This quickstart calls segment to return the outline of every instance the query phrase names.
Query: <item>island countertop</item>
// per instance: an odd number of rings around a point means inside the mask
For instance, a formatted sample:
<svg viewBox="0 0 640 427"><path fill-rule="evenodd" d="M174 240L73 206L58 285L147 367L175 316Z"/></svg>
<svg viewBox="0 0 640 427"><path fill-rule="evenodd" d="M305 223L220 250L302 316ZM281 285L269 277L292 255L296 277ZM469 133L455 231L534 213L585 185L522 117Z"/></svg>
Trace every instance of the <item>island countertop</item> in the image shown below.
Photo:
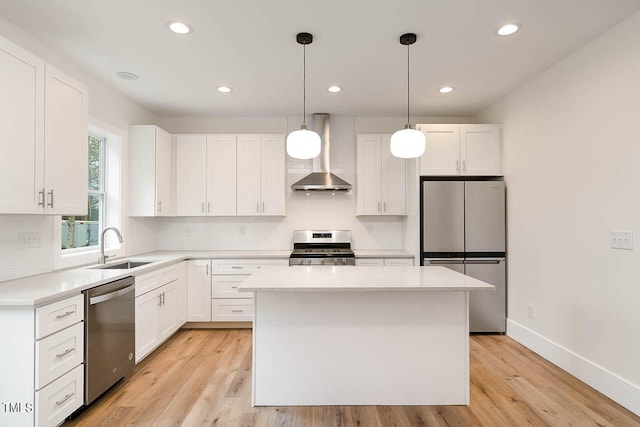
<svg viewBox="0 0 640 427"><path fill-rule="evenodd" d="M307 267L297 266L295 267L275 267L262 270L253 274L238 286L238 290L255 292L272 291L414 291L418 290L431 291L470 291L495 290L495 286L440 266L396 266L376 267L368 266L364 267L352 266L327 266Z"/></svg>

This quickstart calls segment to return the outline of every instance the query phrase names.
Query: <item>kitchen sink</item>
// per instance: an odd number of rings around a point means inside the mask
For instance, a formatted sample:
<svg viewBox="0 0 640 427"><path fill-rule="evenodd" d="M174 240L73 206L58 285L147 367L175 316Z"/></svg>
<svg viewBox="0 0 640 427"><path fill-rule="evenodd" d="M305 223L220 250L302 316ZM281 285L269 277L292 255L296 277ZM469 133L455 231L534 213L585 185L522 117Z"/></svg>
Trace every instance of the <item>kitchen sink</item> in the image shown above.
<svg viewBox="0 0 640 427"><path fill-rule="evenodd" d="M152 263L152 261L125 261L115 264L109 264L92 267L95 269L120 269L125 270L134 268L146 265Z"/></svg>

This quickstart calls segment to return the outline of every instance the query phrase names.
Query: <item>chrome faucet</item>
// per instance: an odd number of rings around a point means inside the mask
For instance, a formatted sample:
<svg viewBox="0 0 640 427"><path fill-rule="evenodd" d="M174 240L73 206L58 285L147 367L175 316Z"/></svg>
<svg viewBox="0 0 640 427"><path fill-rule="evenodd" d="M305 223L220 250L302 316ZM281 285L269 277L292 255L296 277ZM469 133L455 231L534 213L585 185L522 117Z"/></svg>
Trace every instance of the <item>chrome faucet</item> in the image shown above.
<svg viewBox="0 0 640 427"><path fill-rule="evenodd" d="M105 264L107 258L111 257L110 256L106 256L104 252L105 251L104 247L105 239L104 237L106 232L109 230L113 230L117 235L118 239L120 243L123 243L123 238L119 230L115 227L107 227L101 232L100 243L100 253L99 264Z"/></svg>

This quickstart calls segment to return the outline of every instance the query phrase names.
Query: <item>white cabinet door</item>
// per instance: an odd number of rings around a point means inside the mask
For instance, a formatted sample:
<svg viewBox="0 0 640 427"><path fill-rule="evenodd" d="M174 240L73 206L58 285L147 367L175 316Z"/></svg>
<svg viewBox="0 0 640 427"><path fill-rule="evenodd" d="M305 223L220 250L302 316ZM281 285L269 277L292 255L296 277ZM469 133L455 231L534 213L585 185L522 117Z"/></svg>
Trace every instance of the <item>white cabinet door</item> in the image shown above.
<svg viewBox="0 0 640 427"><path fill-rule="evenodd" d="M173 177L172 170L172 152L171 135L162 129L155 127L155 183L156 205L156 216L168 216L172 215L173 206L171 194Z"/></svg>
<svg viewBox="0 0 640 427"><path fill-rule="evenodd" d="M382 176L381 181L382 215L406 215L406 160L393 156L390 151L390 135L382 135L380 144L381 152L381 168Z"/></svg>
<svg viewBox="0 0 640 427"><path fill-rule="evenodd" d="M242 216L251 216L260 215L261 210L261 173L260 169L261 165L261 160L260 139L259 135L239 135L237 142L237 215Z"/></svg>
<svg viewBox="0 0 640 427"><path fill-rule="evenodd" d="M460 125L419 125L418 129L422 131L425 135L426 141L424 154L420 158L420 175L458 175L460 170L460 154L459 150L460 132Z"/></svg>
<svg viewBox="0 0 640 427"><path fill-rule="evenodd" d="M460 153L462 165L461 170L461 175L494 175L498 176L502 175L501 158L500 127L497 125L486 124L488 125L466 125L461 127L460 142Z"/></svg>
<svg viewBox="0 0 640 427"><path fill-rule="evenodd" d="M159 341L162 342L173 334L178 328L178 289L177 282L173 281L165 285L159 289L161 298L161 304L159 312L158 325L158 329Z"/></svg>
<svg viewBox="0 0 640 427"><path fill-rule="evenodd" d="M283 135L261 135L261 181L260 185L261 191L261 215L286 215L286 203L285 182L286 174L285 141Z"/></svg>
<svg viewBox="0 0 640 427"><path fill-rule="evenodd" d="M44 172L46 193L45 214L86 215L88 207L87 191L88 191L88 99L86 87L79 82L47 64L45 68L45 165Z"/></svg>
<svg viewBox="0 0 640 427"><path fill-rule="evenodd" d="M357 153L356 157L357 179L357 215L406 215L406 160L397 158L390 154L390 134L362 134L357 136Z"/></svg>
<svg viewBox="0 0 640 427"><path fill-rule="evenodd" d="M155 125L130 125L129 130L129 186L130 190L129 207L129 215L134 216L168 216L174 214L174 200L172 188L174 179L173 162L173 148L170 134Z"/></svg>
<svg viewBox="0 0 640 427"><path fill-rule="evenodd" d="M188 265L187 261L183 261L178 264L177 278L178 296L178 327L179 327L185 324L187 320L188 288Z"/></svg>
<svg viewBox="0 0 640 427"><path fill-rule="evenodd" d="M207 167L206 172L206 198L207 202L206 211L209 216L236 216L236 194L237 190L236 181L236 135L208 135L206 139L206 163Z"/></svg>
<svg viewBox="0 0 640 427"><path fill-rule="evenodd" d="M188 298L187 321L211 321L211 260L188 260Z"/></svg>
<svg viewBox="0 0 640 427"><path fill-rule="evenodd" d="M357 210L356 215L380 215L382 210L381 179L381 151L380 147L381 135L358 135L357 140L356 166L357 170L356 185Z"/></svg>
<svg viewBox="0 0 640 427"><path fill-rule="evenodd" d="M158 332L159 311L161 303L161 298L159 290L157 289L135 298L135 348L136 353L135 358L137 363L145 357L150 352L154 349L159 341Z"/></svg>
<svg viewBox="0 0 640 427"><path fill-rule="evenodd" d="M26 214L43 213L43 208L39 203L43 199L44 141L43 127L44 103L44 61L0 36L0 69L2 73L0 80L0 168L2 175L0 182L0 213L22 213Z"/></svg>
<svg viewBox="0 0 640 427"><path fill-rule="evenodd" d="M181 216L202 216L206 215L206 199L207 195L206 182L206 177L207 159L206 152L207 146L206 135L178 135L176 138L176 215Z"/></svg>

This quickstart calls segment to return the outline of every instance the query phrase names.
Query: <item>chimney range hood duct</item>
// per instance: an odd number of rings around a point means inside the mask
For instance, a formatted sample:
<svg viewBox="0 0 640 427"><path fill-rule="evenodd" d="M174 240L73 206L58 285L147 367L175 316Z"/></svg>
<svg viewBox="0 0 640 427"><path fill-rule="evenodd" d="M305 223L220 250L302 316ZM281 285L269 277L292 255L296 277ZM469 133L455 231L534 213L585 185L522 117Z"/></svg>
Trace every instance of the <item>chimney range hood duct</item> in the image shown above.
<svg viewBox="0 0 640 427"><path fill-rule="evenodd" d="M330 172L330 119L329 114L314 114L314 130L320 135L322 143L319 157L314 160L314 165L313 172L291 185L291 189L295 191L348 191L352 189L352 185ZM318 162L320 163L319 170L316 170Z"/></svg>

